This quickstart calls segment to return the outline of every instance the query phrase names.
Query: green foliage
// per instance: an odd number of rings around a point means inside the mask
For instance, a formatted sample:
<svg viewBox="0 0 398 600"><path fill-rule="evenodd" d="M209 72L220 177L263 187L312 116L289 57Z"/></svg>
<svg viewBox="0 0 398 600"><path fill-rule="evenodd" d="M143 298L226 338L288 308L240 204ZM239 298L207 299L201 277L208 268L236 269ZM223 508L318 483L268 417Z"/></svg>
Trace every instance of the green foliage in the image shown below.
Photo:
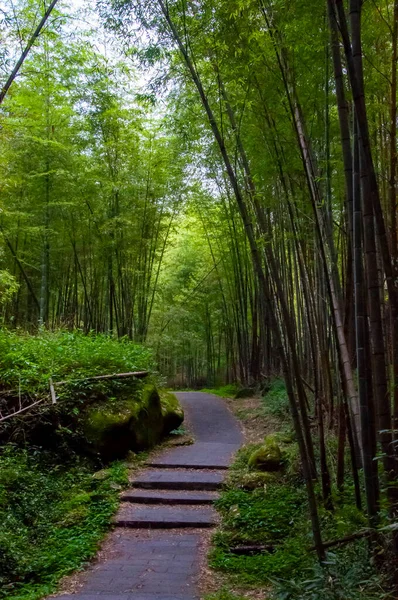
<svg viewBox="0 0 398 600"><path fill-rule="evenodd" d="M15 277L5 270L0 270L0 305L7 303L19 289L19 285L17 282Z"/></svg>
<svg viewBox="0 0 398 600"><path fill-rule="evenodd" d="M61 464L54 459L54 455L33 449L24 450L8 445L2 449L0 456L0 597L18 600L36 600L54 591L55 585L60 578L78 568L94 555L116 509L120 489L128 483L126 464L119 462L114 463L99 477L95 476L95 465L72 454L68 462Z"/></svg>
<svg viewBox="0 0 398 600"><path fill-rule="evenodd" d="M287 442L283 451L287 474L283 476L267 473L254 473L259 479L250 483L249 458L261 446L251 443L240 450L229 473L228 486L217 502L217 507L222 516L222 527L214 536L214 549L210 558L213 567L228 573L232 584L254 586L273 583L272 597L276 600L357 600L375 600L379 598L390 598L386 592L389 583L371 562L366 540L359 540L328 553L324 566L320 567L311 548L313 543L309 520L305 487L301 477L290 473L296 461L297 448L285 434L274 434L280 443ZM348 484L344 498L335 496L335 509L333 513L319 507L324 539L336 539L357 531L366 526L366 517L354 505L352 490ZM232 546L250 543L266 545L269 549L253 555L237 555L230 551ZM287 454L285 448L295 450ZM260 480L265 474L267 480Z"/></svg>
<svg viewBox="0 0 398 600"><path fill-rule="evenodd" d="M202 392L216 395L225 398L234 398L239 388L240 387L236 384L229 384L224 386L212 389L208 389L206 388L201 390Z"/></svg>
<svg viewBox="0 0 398 600"><path fill-rule="evenodd" d="M74 383L81 378L103 374L150 369L153 364L150 350L141 345L131 343L126 337L116 340L110 336L90 334L86 335L79 331L70 332L60 331L56 332L42 331L36 336L21 332L9 331L3 328L0 332L0 377L3 388L19 389L32 393L40 391L48 391L48 381L51 376L55 382L61 380Z"/></svg>
<svg viewBox="0 0 398 600"><path fill-rule="evenodd" d="M263 399L264 408L267 413L280 417L285 418L289 415L289 403L284 380L278 378L273 380L268 391L265 395Z"/></svg>
<svg viewBox="0 0 398 600"><path fill-rule="evenodd" d="M274 581L274 592L272 596L275 600L382 600L392 599L393 595L387 592L387 579L376 570L374 566L369 560L369 553L366 541L361 540L349 545L335 553L328 552L326 561L323 567L318 564L307 570L298 577L294 579Z"/></svg>

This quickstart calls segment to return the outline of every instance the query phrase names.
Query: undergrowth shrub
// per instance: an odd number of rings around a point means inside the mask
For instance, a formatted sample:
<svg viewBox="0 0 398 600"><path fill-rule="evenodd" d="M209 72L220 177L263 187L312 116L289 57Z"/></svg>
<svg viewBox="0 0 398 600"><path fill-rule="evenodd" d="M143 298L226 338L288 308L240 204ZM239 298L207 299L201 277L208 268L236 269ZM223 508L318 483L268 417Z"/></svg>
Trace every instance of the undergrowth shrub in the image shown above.
<svg viewBox="0 0 398 600"><path fill-rule="evenodd" d="M70 332L66 331L51 332L43 330L36 335L2 329L0 333L0 380L2 389L11 388L31 393L42 390L48 391L48 381L51 376L54 381L63 380L73 381L86 377L111 373L151 369L153 365L151 350L141 345L133 343L126 338L117 339L101 334L85 334L79 331Z"/></svg>
<svg viewBox="0 0 398 600"><path fill-rule="evenodd" d="M88 380L94 376L124 372L148 370L154 367L150 350L143 346L132 343L126 339L117 340L105 335L84 335L81 331L69 332L62 331L56 332L41 331L37 336L13 331L1 330L0 335L0 385L3 391L0 401L0 410L5 414L38 401L42 401L34 410L33 417L28 420L9 420L0 425L0 439L3 443L9 441L28 442L34 445L50 447L59 453L63 450L67 453L70 448L84 450L86 442L82 427L85 413L93 403L119 403L123 400L136 399L139 403L143 386L142 382L132 378L101 380ZM52 406L49 388L49 377L55 382L66 381L65 385L55 388L59 402Z"/></svg>
<svg viewBox="0 0 398 600"><path fill-rule="evenodd" d="M297 448L284 433L274 434L282 443L285 438L284 455L285 470L281 474L251 473L247 463L257 444L249 444L239 451L228 475L227 485L216 505L222 517L220 528L213 537L213 550L210 557L211 566L228 574L230 584L228 589L243 585L253 587L272 584L274 600L370 600L394 598L385 591L389 589L388 573L380 573L373 563L366 540L358 540L329 552L324 567L319 567L313 547L313 541L308 510L307 496L303 479L296 471ZM334 540L354 533L366 527L366 516L356 508L353 491L348 479L344 492L339 494L333 488L334 512L322 507L320 486L316 484L315 489L319 502L319 512L324 540ZM234 553L235 546L262 545L262 551L247 555ZM249 474L267 476L259 478L252 487L247 485L247 478Z"/></svg>
<svg viewBox="0 0 398 600"><path fill-rule="evenodd" d="M205 388L201 390L202 392L216 395L225 398L234 398L239 388L240 387L236 384L228 384L226 385L221 387L213 388Z"/></svg>
<svg viewBox="0 0 398 600"><path fill-rule="evenodd" d="M283 418L289 417L289 401L284 380L278 378L273 380L268 391L263 398L263 403L265 411L270 414L276 416Z"/></svg>
<svg viewBox="0 0 398 600"><path fill-rule="evenodd" d="M334 552L328 552L326 561L323 567L314 561L313 566L301 573L299 577L286 580L274 580L273 593L272 598L276 600L388 600L393 600L394 595L386 592L387 581L381 573L376 571L369 558L369 552L366 541L359 540Z"/></svg>
<svg viewBox="0 0 398 600"><path fill-rule="evenodd" d="M246 538L257 541L270 542L286 536L290 533L298 520L302 519L302 514L306 501L305 489L301 488L290 488L283 484L275 483L252 491L233 489L226 491L215 504L223 515L223 523L225 528L243 531Z"/></svg>
<svg viewBox="0 0 398 600"><path fill-rule="evenodd" d="M22 449L7 444L0 452L0 597L18 600L35 600L52 592L58 579L79 567L96 553L99 542L108 528L111 518L117 507L120 489L128 484L127 469L125 463L115 462L96 476L94 463L77 456L71 456L68 463L58 464L53 455L34 448Z"/></svg>

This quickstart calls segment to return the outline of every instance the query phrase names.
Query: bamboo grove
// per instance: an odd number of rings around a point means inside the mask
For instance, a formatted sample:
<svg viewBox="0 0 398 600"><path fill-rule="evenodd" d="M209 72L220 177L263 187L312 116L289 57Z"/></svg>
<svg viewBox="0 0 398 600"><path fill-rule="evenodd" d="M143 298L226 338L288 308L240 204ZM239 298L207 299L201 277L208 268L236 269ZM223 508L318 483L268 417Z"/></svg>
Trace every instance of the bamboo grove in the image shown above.
<svg viewBox="0 0 398 600"><path fill-rule="evenodd" d="M398 468L395 443L398 389L396 181L396 129L397 3L330 0L326 3L243 0L235 2L194 2L158 0L150 3L115 1L111 12L108 3L100 3L110 26L117 30L127 45L136 37L138 19L150 41L140 49L148 57L155 47L168 58L175 85L169 96L181 98L179 123L192 122L191 110L202 123L196 133L203 153L203 167L221 197L234 204L244 229L254 277L252 321L264 347L264 330L271 331L271 344L285 378L307 486L314 541L320 560L324 552L313 479L321 479L324 503L332 508L330 471L325 448L325 428L338 428L337 475L339 488L344 484L344 446L348 441L358 506L362 501L358 471L364 476L365 502L370 526L377 526L381 497L387 495L391 519L395 521L398 508L396 480Z"/></svg>
<svg viewBox="0 0 398 600"><path fill-rule="evenodd" d="M234 381L253 385L281 372L284 376L307 488L314 543L320 561L325 555L316 489L319 482L324 506L333 511L332 487L342 490L352 480L357 505L367 512L370 530L376 532L386 504L391 526L397 521L398 340L397 119L398 1L233 0L99 0L96 8L112 41L112 52L96 52L89 31L73 33L61 11L46 29L3 102L1 135L2 209L0 224L3 240L1 282L5 297L1 308L5 324L16 326L79 327L143 341L154 347L159 368L171 381L185 385ZM146 77L146 93L133 92L134 63ZM25 2L21 14L27 30L34 3ZM326 447L331 432L339 440L333 454ZM387 540L397 554L398 540L392 532ZM370 541L380 544L377 532Z"/></svg>

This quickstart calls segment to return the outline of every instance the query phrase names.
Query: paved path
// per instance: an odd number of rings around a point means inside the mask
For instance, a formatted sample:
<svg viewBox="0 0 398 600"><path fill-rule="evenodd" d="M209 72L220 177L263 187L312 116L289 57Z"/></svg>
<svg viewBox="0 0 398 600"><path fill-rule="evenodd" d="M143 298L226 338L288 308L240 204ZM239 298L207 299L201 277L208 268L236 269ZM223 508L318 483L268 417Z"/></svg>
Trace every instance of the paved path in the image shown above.
<svg viewBox="0 0 398 600"><path fill-rule="evenodd" d="M151 460L146 469L132 479L132 489L123 493L121 506L114 520L116 526L108 539L104 550L95 564L82 575L78 589L72 594L58 596L58 600L199 600L198 586L200 549L203 529L214 526L217 522L217 513L211 505L216 498L232 456L244 441L239 425L222 400L216 396L194 392L177 393L196 441L193 445L178 447L166 450Z"/></svg>

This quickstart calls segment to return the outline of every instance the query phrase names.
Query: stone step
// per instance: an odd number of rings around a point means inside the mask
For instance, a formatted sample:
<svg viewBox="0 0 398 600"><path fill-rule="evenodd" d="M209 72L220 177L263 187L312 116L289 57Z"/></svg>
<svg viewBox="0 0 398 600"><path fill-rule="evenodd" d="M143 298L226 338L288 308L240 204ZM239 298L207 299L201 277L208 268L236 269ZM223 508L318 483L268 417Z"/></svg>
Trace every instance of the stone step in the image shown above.
<svg viewBox="0 0 398 600"><path fill-rule="evenodd" d="M149 463L144 463L148 467L166 469L173 469L177 468L182 469L207 470L227 470L229 467L221 464L192 464L184 464L181 462L164 462L155 460Z"/></svg>
<svg viewBox="0 0 398 600"><path fill-rule="evenodd" d="M238 447L236 444L196 442L190 446L183 446L170 449L164 451L159 455L147 462L148 466L159 468L177 468L200 469L223 470L227 469L233 458L234 453L236 452Z"/></svg>
<svg viewBox="0 0 398 600"><path fill-rule="evenodd" d="M198 505L211 504L220 497L216 492L195 491L174 491L162 490L158 491L154 490L132 489L121 494L122 501L144 504L175 505Z"/></svg>
<svg viewBox="0 0 398 600"><path fill-rule="evenodd" d="M221 488L224 480L224 473L219 471L189 470L148 469L132 479L132 483L135 488L150 489L187 490L192 490L213 491Z"/></svg>
<svg viewBox="0 0 398 600"><path fill-rule="evenodd" d="M94 592L92 593L87 593L79 592L81 593L68 594L54 597L58 600L198 600L199 596L195 594L188 595L170 594L168 592L162 593L150 593L140 592L120 593L102 592L99 594Z"/></svg>
<svg viewBox="0 0 398 600"><path fill-rule="evenodd" d="M145 506L138 504L122 503L118 512L114 518L113 523L119 527L161 529L188 528L207 528L215 526L217 522L217 514L215 510L208 507L194 507L186 508Z"/></svg>

